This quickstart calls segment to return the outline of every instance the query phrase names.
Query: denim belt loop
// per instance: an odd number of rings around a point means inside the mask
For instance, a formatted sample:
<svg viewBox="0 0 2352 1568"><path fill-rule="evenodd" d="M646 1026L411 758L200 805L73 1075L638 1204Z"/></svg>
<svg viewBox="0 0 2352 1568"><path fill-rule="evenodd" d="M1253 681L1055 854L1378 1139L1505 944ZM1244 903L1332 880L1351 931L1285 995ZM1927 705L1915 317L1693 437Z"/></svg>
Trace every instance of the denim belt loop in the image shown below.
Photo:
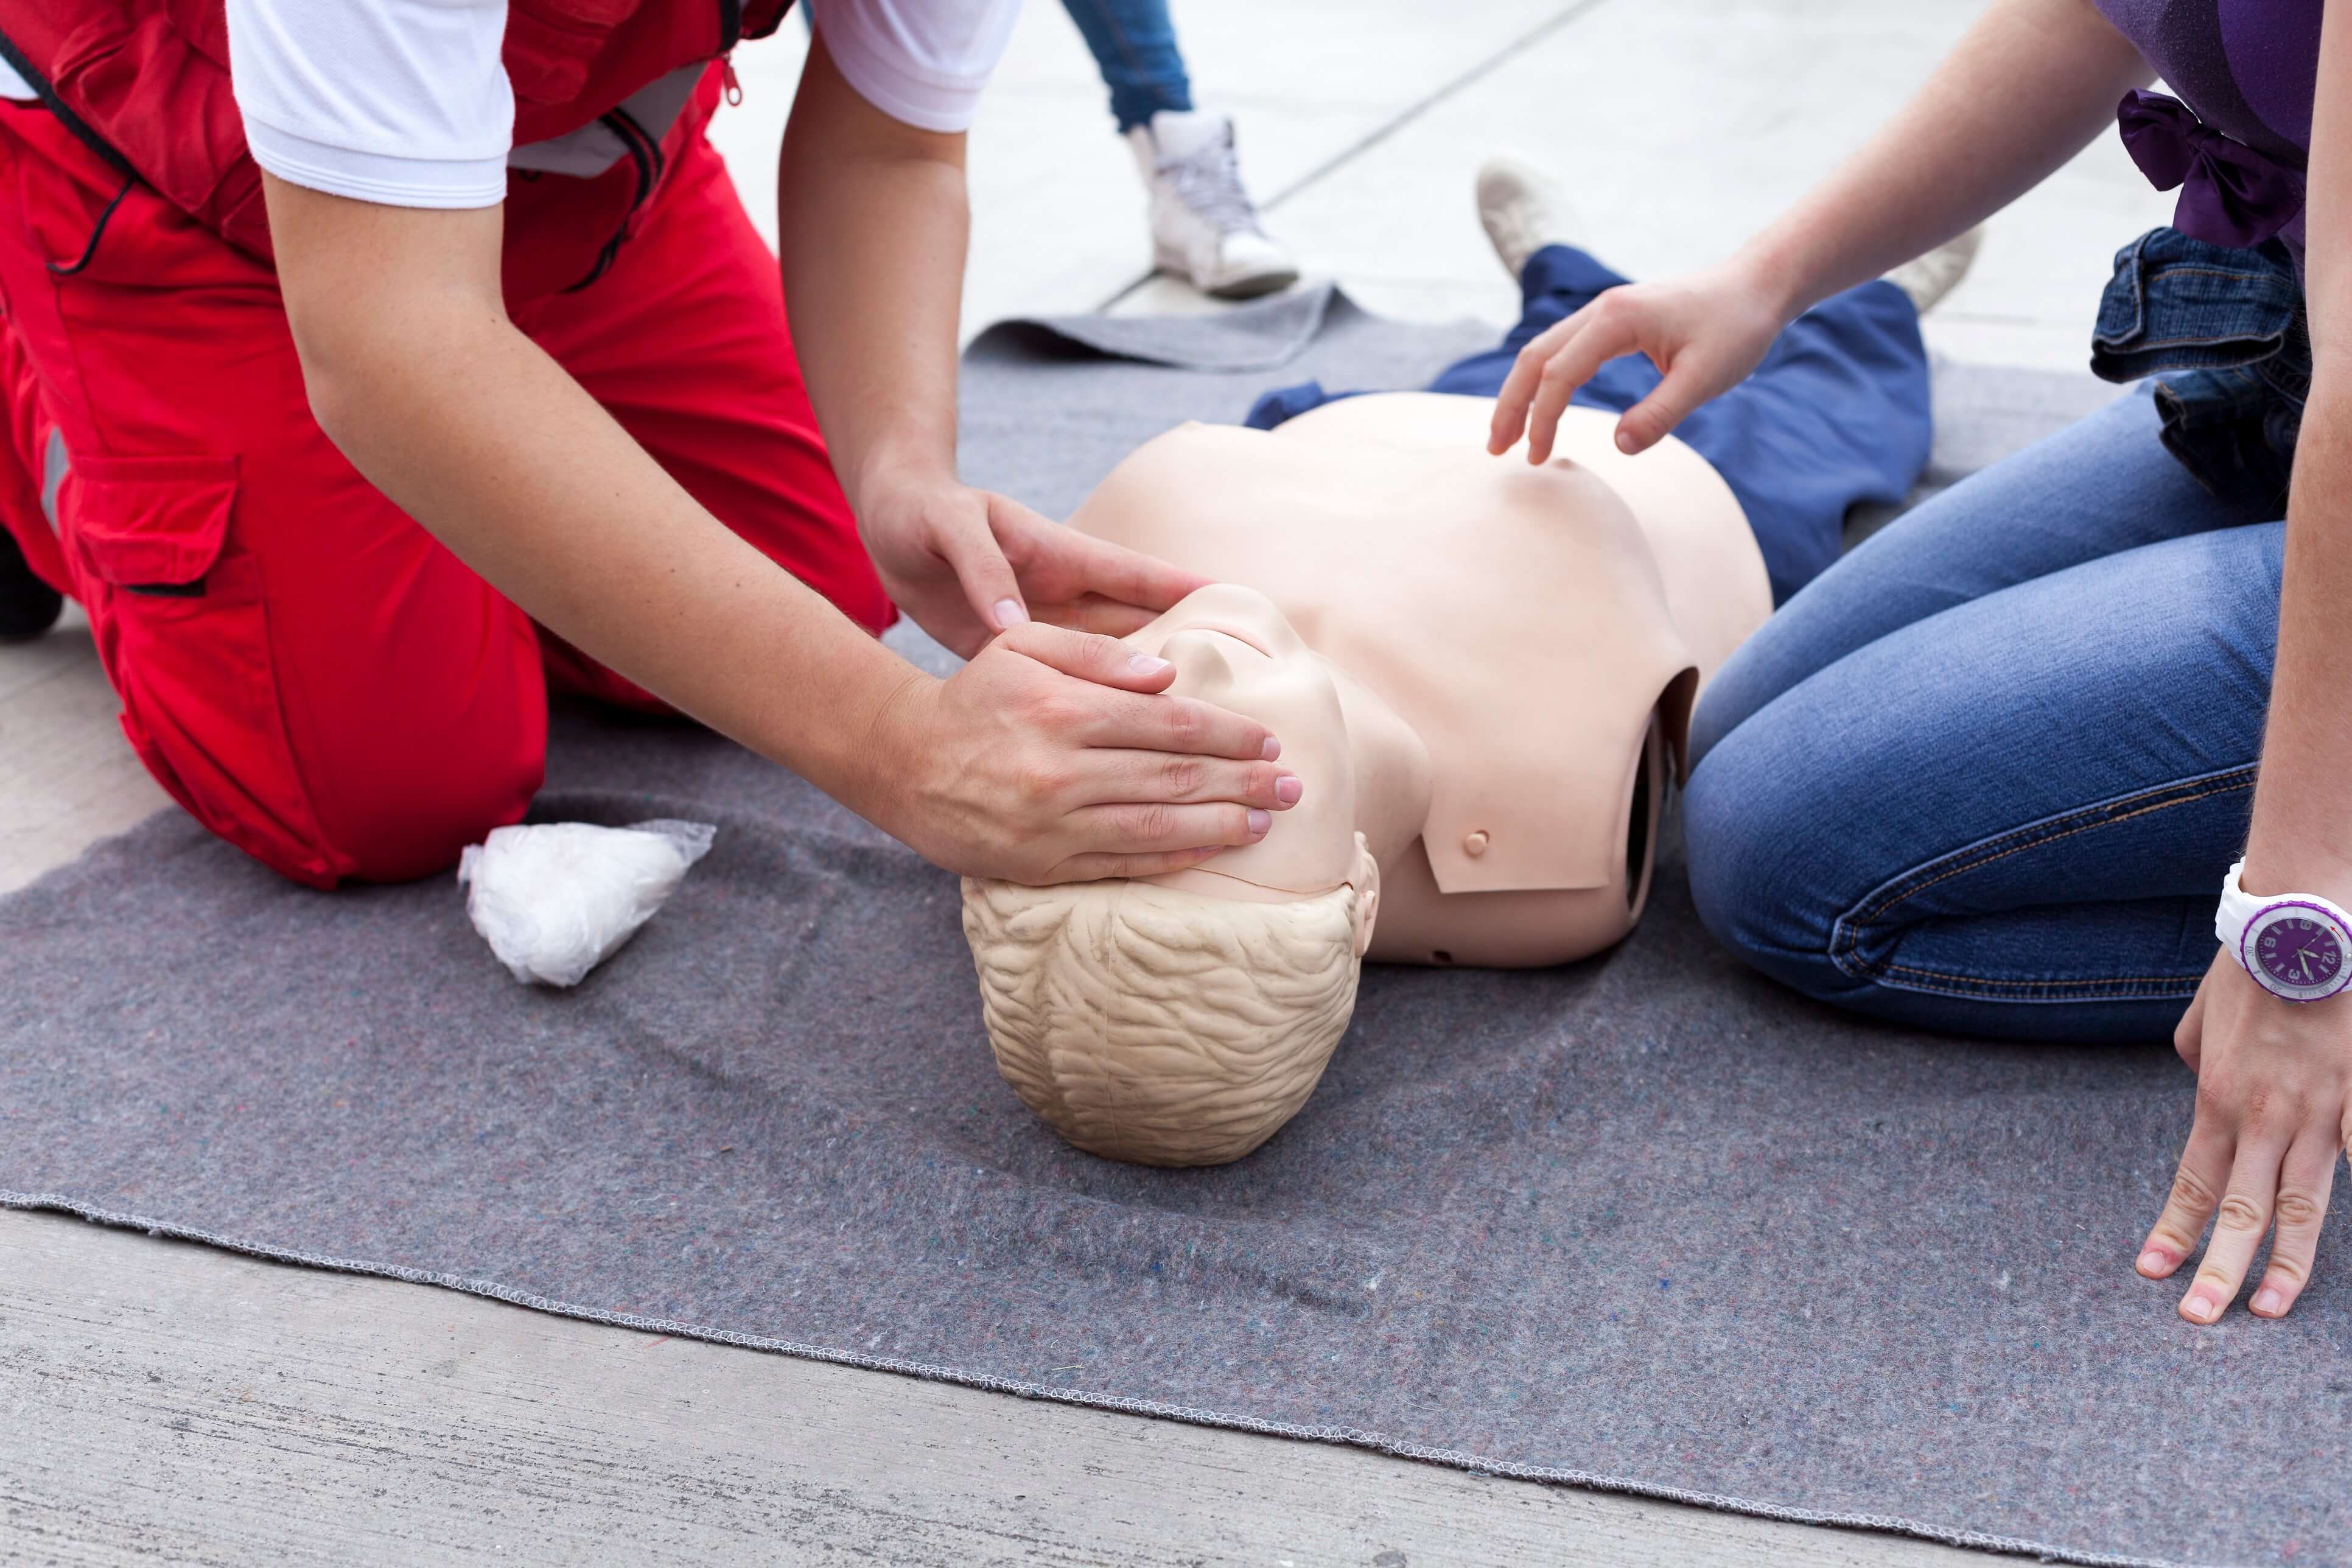
<svg viewBox="0 0 2352 1568"><path fill-rule="evenodd" d="M2091 369L2105 380L2126 383L2154 376L2164 444L2201 485L2218 497L2265 504L2284 500L2312 363L2301 283L2291 252L2276 238L2245 249L2211 244L2167 227L2151 230L2118 251L2093 335Z"/></svg>

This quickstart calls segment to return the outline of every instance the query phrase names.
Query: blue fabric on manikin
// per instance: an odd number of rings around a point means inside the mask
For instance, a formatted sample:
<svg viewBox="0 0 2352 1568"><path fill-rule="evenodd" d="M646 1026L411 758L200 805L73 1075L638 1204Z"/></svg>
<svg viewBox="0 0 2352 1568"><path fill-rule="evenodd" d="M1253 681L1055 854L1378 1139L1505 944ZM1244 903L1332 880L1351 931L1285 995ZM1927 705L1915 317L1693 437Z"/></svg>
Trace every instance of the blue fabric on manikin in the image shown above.
<svg viewBox="0 0 2352 1568"><path fill-rule="evenodd" d="M1906 496L1926 465L1932 437L1927 364L1915 307L1895 285L1878 279L1830 299L1790 322L1748 380L1692 412L1675 432L1720 473L1746 511L1768 569L1776 605L1783 602L1839 557L1847 510L1867 501L1891 505ZM1433 392L1487 396L1497 395L1519 350L1534 337L1625 279L1581 250L1556 244L1535 252L1522 270L1523 316L1497 347L1456 362L1428 385ZM1622 413L1649 394L1663 378L1646 356L1635 353L1608 362L1570 398L1573 405ZM1265 430L1339 396L1312 382L1270 391L1256 401L1244 423Z"/></svg>

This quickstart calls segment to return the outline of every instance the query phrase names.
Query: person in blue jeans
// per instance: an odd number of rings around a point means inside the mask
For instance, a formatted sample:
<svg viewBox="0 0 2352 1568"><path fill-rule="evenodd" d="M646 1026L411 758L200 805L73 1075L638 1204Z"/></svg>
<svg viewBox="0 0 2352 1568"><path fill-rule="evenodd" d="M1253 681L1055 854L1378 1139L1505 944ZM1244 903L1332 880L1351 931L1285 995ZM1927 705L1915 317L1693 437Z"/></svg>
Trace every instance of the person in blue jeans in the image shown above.
<svg viewBox="0 0 2352 1568"><path fill-rule="evenodd" d="M1489 449L1547 453L1564 395L1607 359L1637 349L1666 368L1656 392L1619 421L1618 444L1637 452L1740 380L1803 304L1987 216L2113 125L2158 188L2181 190L2172 224L2125 247L2097 319L2093 367L2114 379L2157 378L2077 426L1974 476L1894 522L1801 592L1718 671L1695 714L1685 818L1693 896L1707 928L1755 968L1815 998L1903 1025L2023 1041L2171 1039L2199 1080L2193 1123L2167 1202L2133 1255L2143 1277L2167 1279L2204 1248L2177 1310L2193 1324L2220 1321L2271 1237L2250 1310L2283 1317L2310 1278L2337 1159L2352 1134L2352 992L2343 936L2352 899L2352 48L2323 45L2319 0L2098 0L2096 6L1998 0L1906 110L1843 170L1716 268L1612 292L1531 342L1499 395ZM2251 27L2267 47L2250 55L2218 42ZM2142 90L2159 74L2186 101Z"/></svg>
<svg viewBox="0 0 2352 1568"><path fill-rule="evenodd" d="M1063 0L1107 86L1117 132L1128 142L1145 186L1155 268L1183 278L1204 293L1224 299L1244 299L1281 289L1297 281L1300 269L1288 248L1268 234L1241 176L1232 117L1194 108L1189 70L1176 38L1167 0ZM814 5L800 6L804 23L814 26Z"/></svg>
<svg viewBox="0 0 2352 1568"><path fill-rule="evenodd" d="M2273 656L2284 528L2273 504L2208 493L2164 447L2154 390L2144 386L2091 418L1945 491L1866 542L1753 637L1712 682L1694 718L1685 817L1696 901L1708 928L1758 968L1809 994L1894 1022L2012 1040L2084 1041L2161 1038L2172 1033L2214 959L2215 892L2246 833Z"/></svg>
<svg viewBox="0 0 2352 1568"><path fill-rule="evenodd" d="M1927 462L1932 437L1927 366L1918 320L1963 276L1977 245L1973 232L1903 268L1830 298L1785 326L1751 377L1693 413L1676 433L1723 478L1742 506L1763 557L1777 605L1838 559L1847 512L1857 505L1898 503L1908 492ZM1477 205L1498 257L1521 283L1522 315L1497 347L1468 356L1444 369L1424 390L1492 398L1528 344L1626 279L1566 240L1578 227L1557 187L1528 162L1507 153L1489 160L1477 174ZM1574 392L1573 404L1622 413L1654 393L1661 380L1655 366L1639 354L1613 358ZM1244 423L1265 430L1338 396L1309 382L1272 391L1258 398Z"/></svg>
<svg viewBox="0 0 2352 1568"><path fill-rule="evenodd" d="M1298 268L1289 250L1267 233L1241 178L1231 117L1194 108L1188 69L1177 42L1167 0L1063 0L1101 71L1118 134L1129 143L1150 199L1150 221L1156 268L1185 278L1202 291L1220 298L1242 299L1283 289L1297 279Z"/></svg>

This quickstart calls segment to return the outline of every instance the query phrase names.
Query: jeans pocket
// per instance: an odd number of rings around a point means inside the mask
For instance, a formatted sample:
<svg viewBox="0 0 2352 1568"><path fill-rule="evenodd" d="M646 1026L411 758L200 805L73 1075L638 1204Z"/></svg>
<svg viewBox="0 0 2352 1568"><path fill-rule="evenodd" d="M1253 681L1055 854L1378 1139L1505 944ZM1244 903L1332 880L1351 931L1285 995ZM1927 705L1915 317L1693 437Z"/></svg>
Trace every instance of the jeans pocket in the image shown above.
<svg viewBox="0 0 2352 1568"><path fill-rule="evenodd" d="M2292 258L2276 239L2245 249L2218 246L2162 227L2147 233L2117 253L2115 272L2102 300L2093 342L2093 372L2114 382L2155 376L2164 445L2203 488L2223 500L2261 508L2283 505L2311 367L2301 284Z"/></svg>
<svg viewBox="0 0 2352 1568"><path fill-rule="evenodd" d="M314 811L297 773L280 700L260 563L236 544L232 525L238 483L233 457L75 457L58 494L61 536L75 560L100 658L119 697L125 734L157 781L205 826L263 861L320 885L331 885L339 870L326 858Z"/></svg>
<svg viewBox="0 0 2352 1568"><path fill-rule="evenodd" d="M2093 336L2092 369L2108 381L2128 382L2163 372L2233 368L2266 361L2288 343L2302 310L2302 289L2292 258L2276 240L2248 250L2221 247L2160 227L2143 235L2116 254L2114 274L2103 295Z"/></svg>

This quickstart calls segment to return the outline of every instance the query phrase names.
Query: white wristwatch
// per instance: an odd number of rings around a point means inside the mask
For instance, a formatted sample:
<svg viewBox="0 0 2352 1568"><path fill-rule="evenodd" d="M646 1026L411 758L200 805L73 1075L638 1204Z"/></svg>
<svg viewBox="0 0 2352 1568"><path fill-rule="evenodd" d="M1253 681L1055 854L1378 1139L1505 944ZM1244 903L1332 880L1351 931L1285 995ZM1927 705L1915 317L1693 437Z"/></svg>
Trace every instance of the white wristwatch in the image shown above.
<svg viewBox="0 0 2352 1568"><path fill-rule="evenodd" d="M2263 898L2247 894L2241 887L2242 860L2229 868L2218 910L2214 931L2222 945L2263 987L2288 1001L2305 1004L2334 996L2352 982L2352 915L2327 899L2315 894L2294 893Z"/></svg>

